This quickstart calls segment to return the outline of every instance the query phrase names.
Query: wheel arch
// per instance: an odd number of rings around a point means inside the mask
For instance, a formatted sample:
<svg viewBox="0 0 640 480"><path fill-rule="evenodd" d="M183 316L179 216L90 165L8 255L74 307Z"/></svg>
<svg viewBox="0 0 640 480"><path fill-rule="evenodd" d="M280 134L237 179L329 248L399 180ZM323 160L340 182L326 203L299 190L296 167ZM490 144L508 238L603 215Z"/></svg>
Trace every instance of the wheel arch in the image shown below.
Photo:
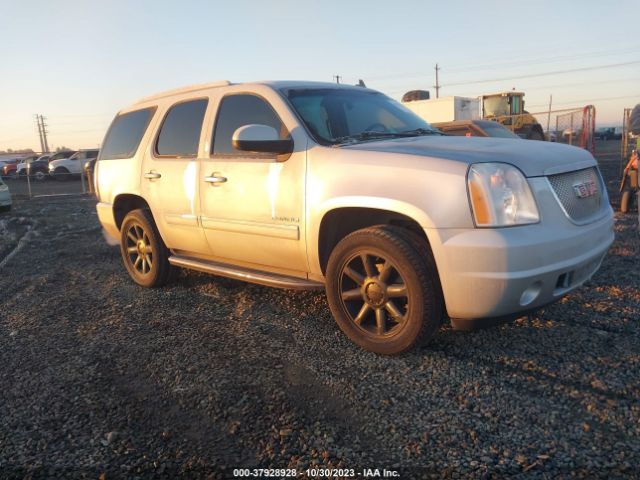
<svg viewBox="0 0 640 480"><path fill-rule="evenodd" d="M115 197L113 204L113 215L116 227L120 230L124 219L129 212L136 209L146 209L151 210L149 205L143 197L133 194L120 194Z"/></svg>
<svg viewBox="0 0 640 480"><path fill-rule="evenodd" d="M396 205L385 208L381 205L377 205L369 199L365 204L351 201L342 205L332 205L325 209L317 226L316 235L316 250L311 252L316 253L319 270L324 277L329 257L332 251L339 241L356 230L382 224L398 226L412 231L418 235L429 245L429 240L423 227L431 223L426 214L415 207L407 208L400 208Z"/></svg>

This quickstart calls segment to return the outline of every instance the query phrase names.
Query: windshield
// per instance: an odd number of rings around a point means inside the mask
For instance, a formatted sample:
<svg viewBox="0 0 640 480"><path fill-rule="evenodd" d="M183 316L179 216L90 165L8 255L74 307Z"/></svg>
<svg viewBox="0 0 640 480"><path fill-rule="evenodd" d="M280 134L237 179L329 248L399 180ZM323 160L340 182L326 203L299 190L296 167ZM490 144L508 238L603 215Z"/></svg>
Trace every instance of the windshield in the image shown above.
<svg viewBox="0 0 640 480"><path fill-rule="evenodd" d="M344 143L348 140L357 141L390 137L412 136L438 132L426 122L402 105L381 93L363 89L331 88L310 88L284 90L285 95L314 138L322 145L333 145Z"/></svg>
<svg viewBox="0 0 640 480"><path fill-rule="evenodd" d="M496 96L494 97L488 97L484 98L484 112L485 116L498 116L509 115L510 111L507 96Z"/></svg>

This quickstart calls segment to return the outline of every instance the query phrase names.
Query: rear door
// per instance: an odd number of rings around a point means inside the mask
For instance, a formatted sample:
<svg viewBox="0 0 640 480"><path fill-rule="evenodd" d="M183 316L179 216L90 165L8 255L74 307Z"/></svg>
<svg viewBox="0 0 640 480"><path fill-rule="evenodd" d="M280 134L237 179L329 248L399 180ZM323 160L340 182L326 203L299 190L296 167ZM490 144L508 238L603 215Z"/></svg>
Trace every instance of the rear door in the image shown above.
<svg viewBox="0 0 640 480"><path fill-rule="evenodd" d="M141 189L150 206L156 223L163 239L169 248L184 254L209 254L209 248L198 221L199 199L197 195L198 159L202 126L208 104L208 97L203 97L173 102L163 114L163 119L144 156L141 184Z"/></svg>

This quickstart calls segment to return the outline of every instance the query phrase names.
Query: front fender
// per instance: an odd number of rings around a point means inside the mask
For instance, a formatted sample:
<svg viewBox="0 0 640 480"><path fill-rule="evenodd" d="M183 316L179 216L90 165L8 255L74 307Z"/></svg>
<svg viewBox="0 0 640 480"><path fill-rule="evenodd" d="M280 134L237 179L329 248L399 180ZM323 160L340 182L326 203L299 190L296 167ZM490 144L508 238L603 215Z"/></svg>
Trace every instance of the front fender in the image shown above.
<svg viewBox="0 0 640 480"><path fill-rule="evenodd" d="M315 274L321 275L321 264L318 251L322 221L329 212L343 208L354 208L373 209L396 213L410 218L418 224L427 232L436 227L427 213L418 207L407 202L380 197L364 196L342 196L328 199L314 207L309 213L307 225L308 255L310 270Z"/></svg>

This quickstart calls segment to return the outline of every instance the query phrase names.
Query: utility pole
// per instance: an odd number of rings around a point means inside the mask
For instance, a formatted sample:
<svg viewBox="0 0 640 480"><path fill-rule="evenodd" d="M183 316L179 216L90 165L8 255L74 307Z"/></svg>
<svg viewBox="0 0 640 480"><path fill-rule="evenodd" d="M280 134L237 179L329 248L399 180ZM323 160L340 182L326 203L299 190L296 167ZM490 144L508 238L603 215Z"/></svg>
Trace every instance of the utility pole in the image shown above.
<svg viewBox="0 0 640 480"><path fill-rule="evenodd" d="M336 83L340 84L340 82L341 76L339 75L334 75L334 79L336 80Z"/></svg>
<svg viewBox="0 0 640 480"><path fill-rule="evenodd" d="M40 120L39 116L36 113L35 118L37 123L39 136L40 143L41 147L41 151L44 152L44 144L41 127Z"/></svg>
<svg viewBox="0 0 640 480"><path fill-rule="evenodd" d="M45 153L49 152L49 148L47 138L47 133L46 126L47 126L44 122L45 118L41 114L40 116L40 120L41 124L42 134L44 146L44 153Z"/></svg>
<svg viewBox="0 0 640 480"><path fill-rule="evenodd" d="M439 91L440 87L439 80L439 75L438 73L440 69L438 64L436 64L435 67L435 76L436 82L434 88L435 86L436 94L436 98L439 98Z"/></svg>
<svg viewBox="0 0 640 480"><path fill-rule="evenodd" d="M548 111L547 120L547 126L546 130L547 138L549 138L549 134L550 120L552 104L552 95L550 94ZM556 134L557 136L557 131Z"/></svg>

